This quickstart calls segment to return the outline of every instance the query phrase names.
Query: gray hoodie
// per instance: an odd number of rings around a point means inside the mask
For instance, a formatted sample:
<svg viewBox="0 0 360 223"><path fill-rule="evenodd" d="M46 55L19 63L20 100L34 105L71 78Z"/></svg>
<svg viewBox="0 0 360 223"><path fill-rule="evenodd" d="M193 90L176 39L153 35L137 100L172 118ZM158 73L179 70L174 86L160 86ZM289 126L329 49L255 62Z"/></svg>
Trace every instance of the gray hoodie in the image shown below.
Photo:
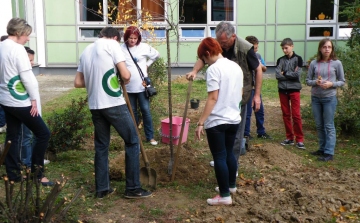
<svg viewBox="0 0 360 223"><path fill-rule="evenodd" d="M335 96L336 94L336 88L344 85L345 81L344 76L344 72L342 64L340 60L330 60L326 62L322 61L313 60L310 64L306 80L306 84L309 86L312 86L311 92L312 96L320 97L321 98ZM318 85L316 83L318 76L321 76L323 81L329 81L333 83L333 87L327 89L323 89Z"/></svg>

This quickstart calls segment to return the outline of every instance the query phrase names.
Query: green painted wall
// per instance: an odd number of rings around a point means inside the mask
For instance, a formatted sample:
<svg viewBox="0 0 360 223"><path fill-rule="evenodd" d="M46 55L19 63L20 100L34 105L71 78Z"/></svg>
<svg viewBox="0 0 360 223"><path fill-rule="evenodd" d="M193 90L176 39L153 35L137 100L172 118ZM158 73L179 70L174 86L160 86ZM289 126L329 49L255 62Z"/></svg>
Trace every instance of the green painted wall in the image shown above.
<svg viewBox="0 0 360 223"><path fill-rule="evenodd" d="M76 43L49 43L47 44L48 62L50 64L63 64L72 63L76 64L78 60L78 58L76 58Z"/></svg>
<svg viewBox="0 0 360 223"><path fill-rule="evenodd" d="M50 41L76 41L76 30L75 26L47 26L46 29L47 40Z"/></svg>
<svg viewBox="0 0 360 223"><path fill-rule="evenodd" d="M277 17L277 23L305 23L306 21L306 0L278 0L277 3L277 11L276 9Z"/></svg>
<svg viewBox="0 0 360 223"><path fill-rule="evenodd" d="M75 3L79 1L71 0L64 0L60 1L50 0L44 0L45 6L46 24L66 24L75 25L76 20L75 13Z"/></svg>
<svg viewBox="0 0 360 223"><path fill-rule="evenodd" d="M237 1L237 12L236 10L237 18L237 22L240 24L264 24L265 22L265 1L263 0L252 0L247 2L245 1Z"/></svg>
<svg viewBox="0 0 360 223"><path fill-rule="evenodd" d="M267 8L266 15L266 23L269 24L274 24L276 20L276 0L266 0L266 10Z"/></svg>
<svg viewBox="0 0 360 223"><path fill-rule="evenodd" d="M274 51L276 47L275 42L267 42L265 46L261 46L265 48L266 52L265 54L262 54L263 58L264 58L266 63L268 64L273 62L274 64L276 61L276 57L275 59Z"/></svg>
<svg viewBox="0 0 360 223"><path fill-rule="evenodd" d="M236 31L237 31L237 35L243 38L250 35L256 36L259 40L265 40L265 26L239 26Z"/></svg>
<svg viewBox="0 0 360 223"><path fill-rule="evenodd" d="M199 42L188 42L184 43L181 43L179 59L179 61L187 63L195 63L197 59L197 51L199 44Z"/></svg>
<svg viewBox="0 0 360 223"><path fill-rule="evenodd" d="M304 25L278 25L277 27L276 40L281 41L285 38L290 38L294 40L305 40L306 35L305 34L306 26Z"/></svg>

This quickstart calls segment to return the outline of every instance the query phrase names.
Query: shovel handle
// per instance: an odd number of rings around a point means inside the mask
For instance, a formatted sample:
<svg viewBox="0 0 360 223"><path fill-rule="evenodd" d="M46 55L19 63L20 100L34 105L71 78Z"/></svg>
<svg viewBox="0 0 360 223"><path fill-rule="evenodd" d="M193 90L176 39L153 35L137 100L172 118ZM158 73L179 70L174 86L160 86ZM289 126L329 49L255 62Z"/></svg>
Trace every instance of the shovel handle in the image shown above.
<svg viewBox="0 0 360 223"><path fill-rule="evenodd" d="M145 164L146 169L147 168L149 168L149 162L143 146L142 139L141 141L141 136L137 127L137 124L134 115L129 99L126 89L126 88L123 81L121 79L120 83L123 90L123 94L125 98L126 103L129 110L134 123L135 127L139 140L141 153Z"/></svg>
<svg viewBox="0 0 360 223"><path fill-rule="evenodd" d="M188 88L187 92L186 101L185 107L183 115L182 124L180 133L180 137L178 143L178 145L175 158L174 165L173 167L171 181L174 181L176 170L178 162L179 156L181 150L183 134L186 120L188 107L190 97L192 86L193 81L191 78L189 81Z"/></svg>
<svg viewBox="0 0 360 223"><path fill-rule="evenodd" d="M2 155L1 153L0 162L0 166L2 165L10 148L11 145L11 141L7 141L4 148Z"/></svg>

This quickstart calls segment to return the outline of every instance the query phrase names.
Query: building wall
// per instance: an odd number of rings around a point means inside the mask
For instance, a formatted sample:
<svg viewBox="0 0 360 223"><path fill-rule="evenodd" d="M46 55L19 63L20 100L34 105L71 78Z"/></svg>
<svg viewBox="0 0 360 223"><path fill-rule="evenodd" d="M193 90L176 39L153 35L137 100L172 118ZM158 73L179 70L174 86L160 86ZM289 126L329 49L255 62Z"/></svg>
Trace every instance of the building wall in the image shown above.
<svg viewBox="0 0 360 223"><path fill-rule="evenodd" d="M337 5L342 2L351 0L262 0L243 0L239 1L227 0L228 3L234 6L234 12L233 23L236 29L236 34L243 38L249 35L254 35L260 40L259 51L269 66L275 65L277 58L283 55L280 44L284 38L289 37L294 41L294 49L297 54L303 57L305 61L316 53L318 41L325 36L312 36L313 30L331 29L330 37L339 45L344 46L346 38L340 36L339 25L347 25L339 21L337 14L339 9ZM85 9L80 5L92 0L62 0L60 6L58 1L50 0L42 0L41 6L35 3L41 0L13 0L13 10L18 16L27 18L26 11L30 9L29 4L35 4L34 13L42 12L43 22L37 22L36 32L32 37L29 45L36 48L41 53L40 58L41 64L46 67L76 67L80 55L84 48L95 40L95 36L86 37L84 30L95 33L107 24L109 20L105 17L100 21L83 21L80 17L80 11ZM179 27L180 39L179 48L175 36L171 35L170 45L171 61L173 66L186 67L191 67L196 60L196 53L199 42L206 36L214 36L214 28L218 22L211 20L211 12L218 13L215 9L218 1L208 0L196 0L206 2L210 8L207 9L207 21L201 24L181 23ZM310 17L314 15L313 8L321 1L335 3L332 18L322 20L316 11L316 19ZM165 22L159 22L158 25L162 38L158 38L156 42L150 41L160 52L164 58L167 52L164 35ZM179 11L175 6L175 10L168 9L167 12L174 11L174 18L179 18ZM99 0L106 8L107 0ZM37 32L42 30L38 25L42 25L43 35ZM140 5L142 0L132 0ZM193 10L190 6L185 10Z"/></svg>

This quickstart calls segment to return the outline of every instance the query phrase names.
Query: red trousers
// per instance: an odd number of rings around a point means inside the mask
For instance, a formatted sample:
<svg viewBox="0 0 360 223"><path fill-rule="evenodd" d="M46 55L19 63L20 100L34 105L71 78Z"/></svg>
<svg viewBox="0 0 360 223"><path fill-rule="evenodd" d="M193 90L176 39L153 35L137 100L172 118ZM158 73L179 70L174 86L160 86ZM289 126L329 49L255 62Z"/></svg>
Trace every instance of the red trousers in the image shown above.
<svg viewBox="0 0 360 223"><path fill-rule="evenodd" d="M283 119L285 127L286 133L286 138L290 140L294 140L294 135L295 137L296 142L303 142L304 138L302 128L302 123L300 111L300 92L295 92L284 94L286 93L280 93L279 91L279 95L281 107L283 115Z"/></svg>

